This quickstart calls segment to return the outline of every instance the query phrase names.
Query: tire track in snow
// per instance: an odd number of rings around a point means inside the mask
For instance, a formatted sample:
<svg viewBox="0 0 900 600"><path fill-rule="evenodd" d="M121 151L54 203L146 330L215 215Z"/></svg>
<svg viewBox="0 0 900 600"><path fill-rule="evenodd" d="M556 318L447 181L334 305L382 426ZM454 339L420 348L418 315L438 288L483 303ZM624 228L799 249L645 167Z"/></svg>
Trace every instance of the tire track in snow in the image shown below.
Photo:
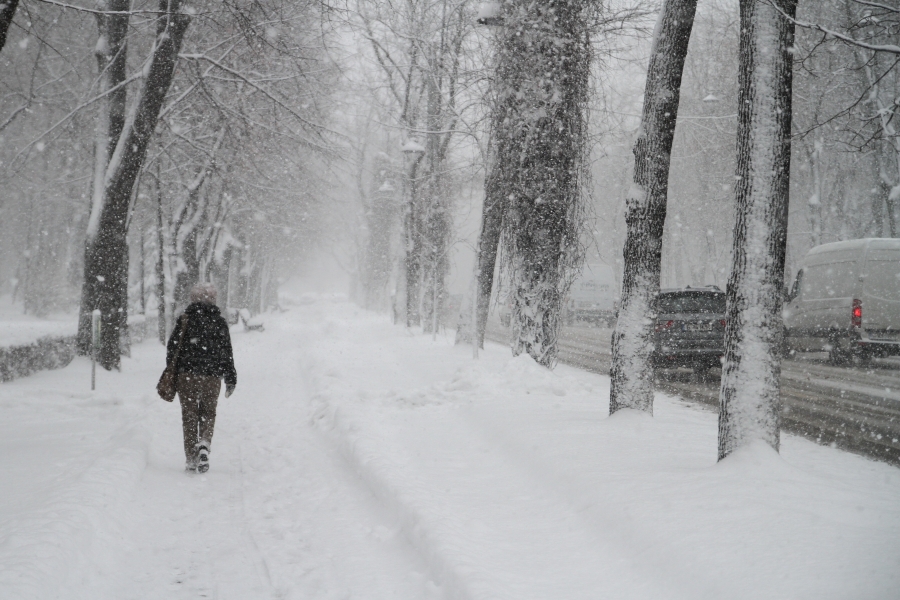
<svg viewBox="0 0 900 600"><path fill-rule="evenodd" d="M389 478L381 476L378 469L373 468L372 460L350 434L354 427L343 419L338 409L321 405L313 419L322 435L338 452L347 465L378 500L399 526L400 531L426 564L431 578L439 584L441 597L456 600L467 600L475 597L468 588L464 578L442 554L423 521L421 514L412 506L402 501L400 490L393 486Z"/></svg>

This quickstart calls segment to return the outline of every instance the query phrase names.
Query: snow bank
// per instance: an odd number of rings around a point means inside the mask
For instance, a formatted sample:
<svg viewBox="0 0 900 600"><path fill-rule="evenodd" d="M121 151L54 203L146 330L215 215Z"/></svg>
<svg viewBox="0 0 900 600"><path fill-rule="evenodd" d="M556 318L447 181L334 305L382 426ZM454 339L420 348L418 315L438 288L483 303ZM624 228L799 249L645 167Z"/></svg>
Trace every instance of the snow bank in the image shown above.
<svg viewBox="0 0 900 600"><path fill-rule="evenodd" d="M655 418L626 410L607 418L608 379L564 367L549 373L525 357L510 359L506 349L490 346L481 361L472 361L467 348L454 348L448 339L435 344L346 305L324 303L308 308L304 373L316 403L312 418L396 518L399 531L426 557L432 576L447 597L492 598L847 598L890 597L900 582L900 505L900 470L785 435L781 456L764 446L745 448L721 463L716 463L716 415L658 395Z"/></svg>

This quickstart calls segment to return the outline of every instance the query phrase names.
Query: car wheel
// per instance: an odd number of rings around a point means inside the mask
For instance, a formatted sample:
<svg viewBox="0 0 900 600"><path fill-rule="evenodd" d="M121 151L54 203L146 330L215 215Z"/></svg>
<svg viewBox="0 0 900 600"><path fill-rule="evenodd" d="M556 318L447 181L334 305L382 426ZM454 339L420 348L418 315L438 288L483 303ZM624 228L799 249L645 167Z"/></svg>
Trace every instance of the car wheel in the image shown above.
<svg viewBox="0 0 900 600"><path fill-rule="evenodd" d="M711 377L710 369L711 369L710 365L706 364L701 364L693 367L692 377L691 375L692 382L699 383L705 383L709 381Z"/></svg>
<svg viewBox="0 0 900 600"><path fill-rule="evenodd" d="M843 346L840 339L834 338L830 342L830 347L828 355L828 362L834 366L845 366L849 364L851 360L851 354Z"/></svg>
<svg viewBox="0 0 900 600"><path fill-rule="evenodd" d="M854 362L859 366L865 368L870 366L872 362L873 357L871 353L867 351L863 350L858 350L853 353Z"/></svg>

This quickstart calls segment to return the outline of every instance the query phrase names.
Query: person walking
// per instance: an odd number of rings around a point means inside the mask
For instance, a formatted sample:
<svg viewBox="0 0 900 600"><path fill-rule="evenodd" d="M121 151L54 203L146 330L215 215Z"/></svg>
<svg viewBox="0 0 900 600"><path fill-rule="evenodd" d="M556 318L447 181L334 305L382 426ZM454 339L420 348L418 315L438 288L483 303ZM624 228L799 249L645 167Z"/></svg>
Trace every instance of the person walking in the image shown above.
<svg viewBox="0 0 900 600"><path fill-rule="evenodd" d="M193 287L190 293L190 304L179 318L167 344L167 367L174 367L176 375L176 390L181 404L186 468L188 472L206 472L209 468L209 456L215 423L217 403L223 378L226 386L225 397L229 397L234 391L237 380L228 325L216 304L216 288L210 283L202 283Z"/></svg>

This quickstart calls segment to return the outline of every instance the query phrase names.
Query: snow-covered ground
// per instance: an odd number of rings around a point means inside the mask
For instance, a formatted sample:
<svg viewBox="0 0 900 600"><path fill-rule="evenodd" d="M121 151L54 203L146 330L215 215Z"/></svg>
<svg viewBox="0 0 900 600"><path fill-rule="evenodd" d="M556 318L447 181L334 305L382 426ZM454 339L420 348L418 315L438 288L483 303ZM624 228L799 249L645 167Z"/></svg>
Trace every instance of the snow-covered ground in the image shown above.
<svg viewBox="0 0 900 600"><path fill-rule="evenodd" d="M474 362L469 347L453 347L451 338L414 335L348 303L322 300L267 317L265 333L233 331L239 382L235 396L221 399L209 474L184 474L178 408L155 397L154 386L163 365L163 348L151 340L135 346L121 373L99 373L97 392L89 392L89 364L79 358L68 367L0 385L0 598L144 599L161 598L536 598L712 598L890 598L900 587L900 470L786 435L780 456L765 447L750 447L716 465L716 416L659 395L654 418L626 412L607 418L608 378L561 366L552 373L493 345Z"/></svg>

